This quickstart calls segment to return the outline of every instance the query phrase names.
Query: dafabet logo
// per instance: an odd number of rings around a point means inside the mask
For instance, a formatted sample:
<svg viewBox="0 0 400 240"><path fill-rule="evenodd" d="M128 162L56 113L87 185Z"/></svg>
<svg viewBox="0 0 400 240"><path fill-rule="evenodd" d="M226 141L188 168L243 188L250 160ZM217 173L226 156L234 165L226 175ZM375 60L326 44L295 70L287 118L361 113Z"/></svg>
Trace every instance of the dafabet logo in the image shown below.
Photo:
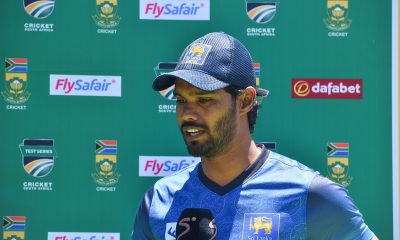
<svg viewBox="0 0 400 240"><path fill-rule="evenodd" d="M362 79L313 79L293 78L292 81L292 98L327 98L336 99L340 98L357 99L362 99Z"/></svg>

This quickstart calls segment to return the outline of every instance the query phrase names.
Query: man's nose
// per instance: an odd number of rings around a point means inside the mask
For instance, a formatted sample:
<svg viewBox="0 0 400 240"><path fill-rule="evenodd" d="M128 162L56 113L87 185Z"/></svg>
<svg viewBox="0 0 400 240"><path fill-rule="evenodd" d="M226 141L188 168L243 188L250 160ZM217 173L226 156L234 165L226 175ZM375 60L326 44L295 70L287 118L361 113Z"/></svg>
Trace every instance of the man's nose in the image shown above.
<svg viewBox="0 0 400 240"><path fill-rule="evenodd" d="M182 105L181 118L184 121L196 121L198 118L198 114L194 105L196 105L193 103L186 103L183 107Z"/></svg>

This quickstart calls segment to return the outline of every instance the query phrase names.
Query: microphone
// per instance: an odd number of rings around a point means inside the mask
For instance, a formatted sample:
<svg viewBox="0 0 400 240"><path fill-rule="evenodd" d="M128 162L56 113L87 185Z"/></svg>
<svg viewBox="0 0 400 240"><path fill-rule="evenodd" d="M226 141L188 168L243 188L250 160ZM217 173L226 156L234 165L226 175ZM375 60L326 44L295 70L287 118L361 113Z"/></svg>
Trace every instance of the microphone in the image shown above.
<svg viewBox="0 0 400 240"><path fill-rule="evenodd" d="M177 240L215 240L217 233L217 228L214 217L212 213L209 209L195 208L188 208L183 210L178 220L176 228L176 232Z"/></svg>

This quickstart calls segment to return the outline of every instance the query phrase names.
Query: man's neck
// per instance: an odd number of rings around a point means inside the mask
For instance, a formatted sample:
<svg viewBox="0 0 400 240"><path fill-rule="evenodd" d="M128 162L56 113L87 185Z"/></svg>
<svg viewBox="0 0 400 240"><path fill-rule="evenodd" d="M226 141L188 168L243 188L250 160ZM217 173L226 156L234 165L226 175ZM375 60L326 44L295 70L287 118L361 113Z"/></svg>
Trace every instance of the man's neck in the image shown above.
<svg viewBox="0 0 400 240"><path fill-rule="evenodd" d="M253 163L261 153L261 149L257 147L253 140L250 138L246 140L242 140L235 144L231 143L224 152L214 157L208 158L202 156L202 165L203 171L208 178L214 182L221 186L225 186L237 177Z"/></svg>

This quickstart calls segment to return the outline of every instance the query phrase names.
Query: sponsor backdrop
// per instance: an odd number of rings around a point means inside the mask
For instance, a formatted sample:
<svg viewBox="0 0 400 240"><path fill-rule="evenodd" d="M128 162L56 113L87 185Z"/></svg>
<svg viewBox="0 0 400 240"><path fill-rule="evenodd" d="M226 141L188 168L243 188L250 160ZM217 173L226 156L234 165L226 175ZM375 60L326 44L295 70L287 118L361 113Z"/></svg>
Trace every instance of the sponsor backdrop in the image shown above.
<svg viewBox="0 0 400 240"><path fill-rule="evenodd" d="M224 31L241 40L253 55L257 84L270 90L270 96L263 103L254 135L255 140L273 150L301 161L346 187L370 226L381 239L393 239L394 223L392 190L391 85L391 51L392 7L390 1L323 0L319 1L240 0L236 1L184 0L151 0L129 1L107 0L75 1L43 0L3 0L2 4L0 50L0 131L3 142L0 146L1 157L0 180L0 215L3 220L1 239L57 240L78 239L129 239L136 209L143 194L158 179L200 160L188 155L176 124L173 87L159 93L151 90L151 83L155 76L173 69L184 47L196 38L213 31ZM256 234L247 228L243 235L279 240L278 232ZM169 226L165 238L174 239L174 226Z"/></svg>

